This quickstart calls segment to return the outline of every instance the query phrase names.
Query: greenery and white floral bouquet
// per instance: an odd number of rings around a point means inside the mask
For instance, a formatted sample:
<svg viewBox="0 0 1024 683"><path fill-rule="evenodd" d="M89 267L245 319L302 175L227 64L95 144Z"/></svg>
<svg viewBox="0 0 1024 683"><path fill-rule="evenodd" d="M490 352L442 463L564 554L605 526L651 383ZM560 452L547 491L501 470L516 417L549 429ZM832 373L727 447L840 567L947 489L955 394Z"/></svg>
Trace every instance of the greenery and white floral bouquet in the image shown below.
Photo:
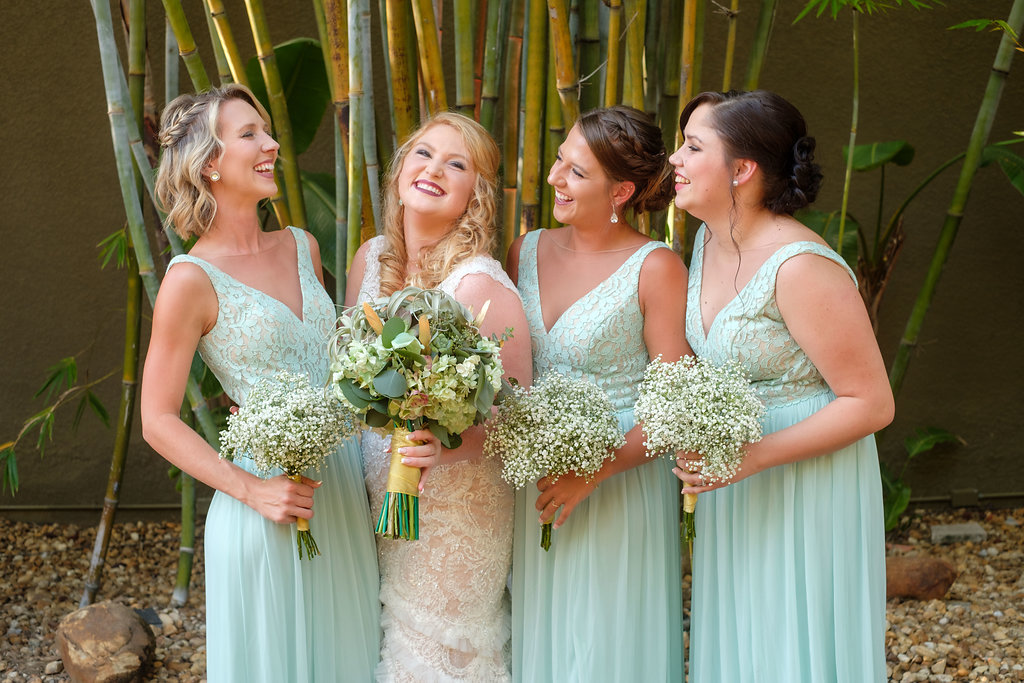
<svg viewBox="0 0 1024 683"><path fill-rule="evenodd" d="M738 363L717 365L706 358L685 357L676 362L662 362L660 356L652 361L646 369L634 410L636 419L642 424L648 456L673 455L678 451L695 452L702 456L700 470L704 483L726 482L735 475L744 455L744 445L761 439L764 408ZM685 494L683 509L684 539L693 547L696 494Z"/></svg>
<svg viewBox="0 0 1024 683"><path fill-rule="evenodd" d="M410 431L427 428L448 448L459 447L462 431L489 418L497 395L502 386L503 369L499 349L511 331L500 337L483 337L478 329L486 312L486 305L476 318L461 304L441 290L408 287L389 296L344 310L338 321L338 328L330 344L331 385L337 398L353 410L367 426L380 429L392 426L392 453L385 499L375 530L388 538L418 539L418 489L420 469L401 464L398 449L407 444Z"/></svg>
<svg viewBox="0 0 1024 683"><path fill-rule="evenodd" d="M598 386L587 380L570 378L557 372L548 372L528 389L517 385L500 403L497 415L485 426L486 434L483 450L484 455L501 458L503 465L503 478L515 487L520 488L545 476L558 477L572 472L587 478L592 477L607 459L614 459L614 451L625 444L625 438L616 418L611 400ZM551 541L551 523L542 527L541 547L548 551Z"/></svg>
<svg viewBox="0 0 1024 683"><path fill-rule="evenodd" d="M227 429L220 432L221 456L226 459L242 456L251 458L258 473L269 474L276 468L295 481L299 481L303 473L310 469L318 471L325 467L327 457L344 439L355 432L357 424L353 413L340 404L322 387L313 388L306 375L282 372L255 383L238 412L227 417ZM309 521L300 517L297 521L297 550L301 560L304 548L309 559L320 553L309 529Z"/></svg>

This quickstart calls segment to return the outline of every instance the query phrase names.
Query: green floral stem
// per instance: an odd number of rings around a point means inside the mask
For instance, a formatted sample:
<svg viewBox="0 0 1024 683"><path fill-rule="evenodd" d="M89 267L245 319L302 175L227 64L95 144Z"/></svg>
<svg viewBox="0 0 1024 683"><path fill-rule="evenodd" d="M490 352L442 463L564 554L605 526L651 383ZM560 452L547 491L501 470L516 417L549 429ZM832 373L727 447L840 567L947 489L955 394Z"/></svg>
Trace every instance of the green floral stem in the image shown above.
<svg viewBox="0 0 1024 683"><path fill-rule="evenodd" d="M552 523L544 523L542 526L540 545L545 551L549 550L551 545L552 527Z"/></svg>

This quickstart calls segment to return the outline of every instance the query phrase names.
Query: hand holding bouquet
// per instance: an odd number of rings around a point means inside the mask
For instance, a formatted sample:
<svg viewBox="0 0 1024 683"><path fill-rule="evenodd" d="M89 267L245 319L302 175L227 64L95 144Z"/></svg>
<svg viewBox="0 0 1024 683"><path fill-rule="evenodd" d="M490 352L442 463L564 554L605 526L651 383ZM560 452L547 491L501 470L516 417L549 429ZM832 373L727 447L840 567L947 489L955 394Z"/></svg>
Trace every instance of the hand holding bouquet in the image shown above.
<svg viewBox="0 0 1024 683"><path fill-rule="evenodd" d="M695 452L702 456L701 476L706 483L729 480L734 475L743 458L745 444L760 440L762 433L760 421L764 408L738 365L734 363L717 366L708 359L688 356L676 362L662 362L658 356L646 368L635 409L636 419L642 423L648 455L673 454L678 451ZM696 494L685 494L683 506L684 538L693 547Z"/></svg>
<svg viewBox="0 0 1024 683"><path fill-rule="evenodd" d="M372 428L393 427L391 457L385 501L375 531L389 538L418 539L418 487L421 470L401 464L400 446L407 445L409 432L428 428L446 448L457 448L461 443L461 432L487 419L502 381L503 370L499 352L503 339L482 337L478 327L487 308L475 319L458 301L441 291L408 287L384 298L344 310L330 345L332 384L336 396Z"/></svg>
<svg viewBox="0 0 1024 683"><path fill-rule="evenodd" d="M625 444L625 437L616 420L611 402L605 393L590 381L570 378L556 372L550 372L534 383L532 388L514 387L511 395L501 402L497 416L487 424L483 451L485 455L500 457L503 463L502 477L517 489L544 476L558 477L573 472L586 478L592 477L607 459L614 458L614 451ZM551 523L545 523L542 528L541 547L548 551L551 541Z"/></svg>
<svg viewBox="0 0 1024 683"><path fill-rule="evenodd" d="M282 372L275 376L261 380L251 390L244 405L227 418L227 429L220 433L221 457L228 459L241 455L251 458L258 472L268 474L277 467L294 481L300 481L303 471L324 468L327 456L336 449L339 443L357 429L354 416L321 388L313 388L305 375ZM301 560L304 548L309 559L320 553L309 529L309 521L300 517L297 521L297 550Z"/></svg>

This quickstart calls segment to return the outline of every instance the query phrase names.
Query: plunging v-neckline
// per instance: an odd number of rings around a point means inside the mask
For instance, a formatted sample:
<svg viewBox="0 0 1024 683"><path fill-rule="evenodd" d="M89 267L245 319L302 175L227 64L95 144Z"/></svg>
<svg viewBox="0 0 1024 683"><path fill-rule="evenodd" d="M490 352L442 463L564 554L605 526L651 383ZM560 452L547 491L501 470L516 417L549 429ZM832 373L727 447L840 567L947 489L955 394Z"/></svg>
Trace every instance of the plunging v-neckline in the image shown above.
<svg viewBox="0 0 1024 683"><path fill-rule="evenodd" d="M306 298L303 286L303 280L301 270L298 236L288 228L294 238L296 251L296 275L299 286L300 302L299 313L295 312L287 303L258 288L244 282L205 259L190 255L190 257L202 261L215 270L244 288L263 296L279 305L289 312L300 324L305 324L305 306Z"/></svg>
<svg viewBox="0 0 1024 683"><path fill-rule="evenodd" d="M549 328L545 320L544 309L541 292L539 261L540 234L534 245L534 268L537 279L536 295L537 299L537 308L541 318L541 326L546 337L553 331L571 310L617 275L649 242L641 244L611 273L575 300L560 313Z"/></svg>

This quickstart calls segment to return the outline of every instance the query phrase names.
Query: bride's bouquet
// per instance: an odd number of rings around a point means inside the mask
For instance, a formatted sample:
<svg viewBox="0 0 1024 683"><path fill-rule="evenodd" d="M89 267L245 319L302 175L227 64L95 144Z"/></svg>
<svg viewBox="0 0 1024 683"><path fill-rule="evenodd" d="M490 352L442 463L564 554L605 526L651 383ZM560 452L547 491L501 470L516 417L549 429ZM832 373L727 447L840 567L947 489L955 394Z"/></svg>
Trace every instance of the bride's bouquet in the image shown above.
<svg viewBox="0 0 1024 683"><path fill-rule="evenodd" d="M706 484L728 480L736 473L743 457L745 444L761 440L762 432L761 418L765 409L738 364L730 363L719 366L707 359L688 356L676 362L662 362L659 355L646 368L634 410L637 421L642 424L647 452L652 457L666 453L673 456L677 451L696 452L702 456L701 477ZM694 517L697 495L685 493L683 504L684 539L691 545L695 536Z"/></svg>
<svg viewBox="0 0 1024 683"><path fill-rule="evenodd" d="M352 413L341 405L322 388L313 388L305 375L282 372L274 376L260 380L251 390L244 405L227 418L227 429L220 432L221 458L232 459L237 455L250 457L257 471L265 475L278 468L294 481L299 481L303 472L309 469L319 471L325 466L328 454L334 451L342 440L356 431L356 422ZM301 560L304 548L309 559L321 553L311 533L308 520L300 517L297 521L297 551Z"/></svg>
<svg viewBox="0 0 1024 683"><path fill-rule="evenodd" d="M412 431L427 428L449 449L461 445L460 433L490 417L491 408L502 385L501 343L509 336L486 338L478 331L488 305L476 318L456 300L440 290L409 287L383 298L344 310L338 321L338 327L330 344L331 383L336 397L353 410L367 426L379 429L392 427L391 458L384 502L375 531L388 538L418 539L418 490L420 469L401 464L400 447L412 444L407 437Z"/></svg>
<svg viewBox="0 0 1024 683"><path fill-rule="evenodd" d="M503 464L502 477L517 489L545 476L557 478L571 472L589 479L598 471L606 459L613 459L615 450L625 444L625 438L616 418L611 401L599 387L586 380L569 378L557 372L549 372L527 389L517 385L500 404L497 415L487 423L483 451L486 456L500 457ZM551 522L542 526L541 547L548 551L551 543Z"/></svg>

